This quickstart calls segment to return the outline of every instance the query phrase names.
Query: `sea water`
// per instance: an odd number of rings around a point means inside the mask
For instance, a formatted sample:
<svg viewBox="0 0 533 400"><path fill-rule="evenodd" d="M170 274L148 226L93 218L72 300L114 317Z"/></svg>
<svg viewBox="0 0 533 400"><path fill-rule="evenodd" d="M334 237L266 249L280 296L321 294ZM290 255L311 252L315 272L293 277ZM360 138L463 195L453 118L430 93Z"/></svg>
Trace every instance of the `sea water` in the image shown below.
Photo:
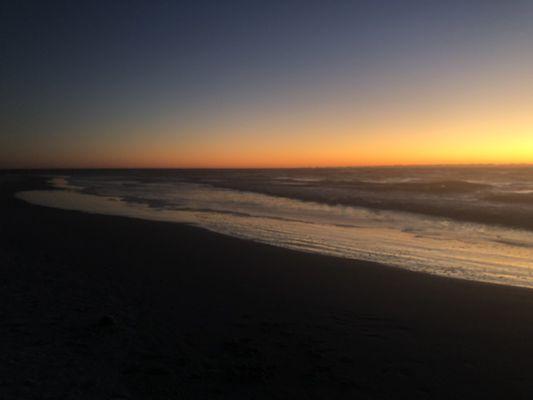
<svg viewBox="0 0 533 400"><path fill-rule="evenodd" d="M444 276L516 286L533 287L533 232L529 225L533 219L533 169L526 167L433 168L362 168L275 170L158 170L75 171L51 177L55 190L18 192L17 196L30 203L73 210L154 220L186 223L231 236L297 250L382 263L397 267Z"/></svg>

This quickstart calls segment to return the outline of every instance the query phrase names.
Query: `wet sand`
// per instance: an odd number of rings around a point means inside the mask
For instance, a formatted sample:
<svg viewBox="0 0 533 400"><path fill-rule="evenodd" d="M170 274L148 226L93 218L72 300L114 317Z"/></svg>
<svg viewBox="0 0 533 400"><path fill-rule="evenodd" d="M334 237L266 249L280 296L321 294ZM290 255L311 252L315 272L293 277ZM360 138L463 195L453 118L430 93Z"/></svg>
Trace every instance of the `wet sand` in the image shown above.
<svg viewBox="0 0 533 400"><path fill-rule="evenodd" d="M360 398L530 398L533 391L530 369L533 363L533 294L531 290L441 278L370 263L306 254L230 238L185 225L97 215L32 206L12 197L14 191L45 187L43 178L12 177L0 179L0 398L9 399L183 399Z"/></svg>

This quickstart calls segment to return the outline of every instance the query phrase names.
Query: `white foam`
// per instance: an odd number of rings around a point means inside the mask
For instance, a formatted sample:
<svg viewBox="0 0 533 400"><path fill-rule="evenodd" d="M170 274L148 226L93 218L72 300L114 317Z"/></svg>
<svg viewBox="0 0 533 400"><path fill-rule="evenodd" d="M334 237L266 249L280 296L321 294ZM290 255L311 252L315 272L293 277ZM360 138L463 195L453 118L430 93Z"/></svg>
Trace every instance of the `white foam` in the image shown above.
<svg viewBox="0 0 533 400"><path fill-rule="evenodd" d="M375 261L412 270L451 277L518 286L533 287L533 232L472 223L465 223L407 213L386 211L378 212L363 208L327 205L246 192L215 188L208 185L183 183L141 183L125 188L110 181L105 183L108 196L99 196L64 190L18 192L17 197L33 204L94 213L193 224L219 233L288 248L349 258ZM137 200L123 201L124 197ZM157 205L147 205L157 201Z"/></svg>

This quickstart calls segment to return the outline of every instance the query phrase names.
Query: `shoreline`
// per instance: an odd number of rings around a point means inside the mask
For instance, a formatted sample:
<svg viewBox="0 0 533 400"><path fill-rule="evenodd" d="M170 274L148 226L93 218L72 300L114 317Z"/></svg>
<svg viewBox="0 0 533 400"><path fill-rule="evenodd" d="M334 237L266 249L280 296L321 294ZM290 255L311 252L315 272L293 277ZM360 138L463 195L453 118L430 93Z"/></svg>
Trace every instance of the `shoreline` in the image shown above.
<svg viewBox="0 0 533 400"><path fill-rule="evenodd" d="M7 398L31 398L34 393L43 393L43 397L90 398L162 398L179 395L183 398L287 398L297 396L312 398L387 398L408 395L414 398L484 397L504 395L508 398L527 398L532 389L527 371L533 351L533 293L527 289L429 275L377 264L300 252L233 238L178 223L147 221L33 206L11 197L16 188L43 188L43 179L25 177L26 181L1 183L2 293L1 349L6 359L0 363L3 390Z"/></svg>
<svg viewBox="0 0 533 400"><path fill-rule="evenodd" d="M326 197L310 193L300 193L296 194L287 188L280 187L266 188L262 185L232 181L225 183L206 182L216 188L234 190L277 197L292 200L336 206L341 206L361 208L378 212L385 211L404 213L417 216L448 219L461 223L484 224L503 228L523 230L533 232L533 224L527 214L517 210L506 215L502 215L497 209L485 209L480 210L471 207L467 209L453 208L425 204L418 202L412 203L390 199L377 202L362 198L341 197L332 201ZM97 169L59 169L27 170L32 174L73 174L114 173L137 172L151 173L163 171L167 172L176 171L188 172L192 174L204 171L211 172L222 171L217 169L155 169ZM302 171L306 168L284 169L255 169L230 169L226 171L239 171L256 172L277 170L282 171ZM512 167L507 165L495 166L462 166L458 167L475 170L503 167ZM307 168L310 170L360 169L362 170L383 169L379 167L373 168L341 168ZM188 183L207 183L200 180L188 179ZM529 165L520 165L515 168L529 168ZM402 167L396 167L408 170L418 168ZM13 170L13 173L25 171ZM361 181L360 183L368 184L369 182ZM422 170L429 167L421 166ZM444 183L454 182L453 179ZM447 167L443 165L434 168Z"/></svg>
<svg viewBox="0 0 533 400"><path fill-rule="evenodd" d="M188 209L183 210L161 209L140 203L137 205L126 202L80 190L69 190L65 182L58 187L47 179L44 190L17 191L14 196L18 199L34 205L85 213L181 224L204 230L208 232L242 240L309 254L315 254L363 263L367 262L386 267L447 278L497 285L533 289L533 282L527 268L529 260L528 254L514 253L514 257L508 257L506 252L515 251L512 247L496 250L493 242L526 248L532 244L529 236L515 238L505 241L498 236L478 238L487 242L482 248L474 240L469 254L463 254L464 260L445 251L438 242L417 242L416 237L409 237L395 243L395 252L385 255L390 248L384 248L363 242L355 242L355 247L350 248L349 242L344 242L344 248L334 248L335 241L326 235L318 236L311 231L299 238L308 241L308 246L293 245L292 241L261 236L261 231L243 230L239 226L240 222L229 222L229 229L224 229L190 213ZM374 237L378 243L382 240L388 241L388 236L404 230L391 222L388 228L395 229ZM417 248L435 252L432 258L416 252ZM354 231L351 235L360 240L367 234L363 231ZM448 236L448 240L462 240L461 236ZM484 258L483 254L489 250L493 258ZM248 220L243 224L254 225L256 220ZM288 232L283 226L278 226L281 233ZM244 214L237 215L254 218L253 214ZM325 244L319 250L312 245ZM421 214L411 214L417 218L424 218ZM413 224L403 222L410 230ZM342 236L336 236L337 240L347 240ZM479 225L481 230L491 226ZM483 268L484 263L488 263L491 267ZM445 239L446 235L440 235L440 240ZM513 231L504 232L512 236ZM338 233L329 231L330 236ZM356 224L365 225L358 220ZM285 220L290 222L299 220Z"/></svg>

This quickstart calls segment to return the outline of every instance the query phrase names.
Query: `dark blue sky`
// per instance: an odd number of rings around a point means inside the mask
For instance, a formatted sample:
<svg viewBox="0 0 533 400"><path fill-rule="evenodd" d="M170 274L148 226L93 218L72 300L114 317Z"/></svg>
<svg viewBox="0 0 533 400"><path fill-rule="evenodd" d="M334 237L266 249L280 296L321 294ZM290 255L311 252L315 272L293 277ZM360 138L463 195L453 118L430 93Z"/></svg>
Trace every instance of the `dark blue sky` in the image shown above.
<svg viewBox="0 0 533 400"><path fill-rule="evenodd" d="M11 153L0 152L0 162L18 164L35 153L29 143L59 141L112 140L104 127L125 121L144 120L170 114L178 116L185 110L209 110L234 104L250 104L265 98L275 99L284 91L298 92L302 88L359 80L377 85L396 71L420 69L422 73L441 68L441 59L460 60L478 52L483 56L497 51L500 43L522 46L532 38L533 3L529 1L290 1L195 1L185 2L163 1L5 1L0 7L0 39L2 88L0 92L2 143ZM41 157L53 164L55 155ZM122 132L120 138L127 138L127 132Z"/></svg>

